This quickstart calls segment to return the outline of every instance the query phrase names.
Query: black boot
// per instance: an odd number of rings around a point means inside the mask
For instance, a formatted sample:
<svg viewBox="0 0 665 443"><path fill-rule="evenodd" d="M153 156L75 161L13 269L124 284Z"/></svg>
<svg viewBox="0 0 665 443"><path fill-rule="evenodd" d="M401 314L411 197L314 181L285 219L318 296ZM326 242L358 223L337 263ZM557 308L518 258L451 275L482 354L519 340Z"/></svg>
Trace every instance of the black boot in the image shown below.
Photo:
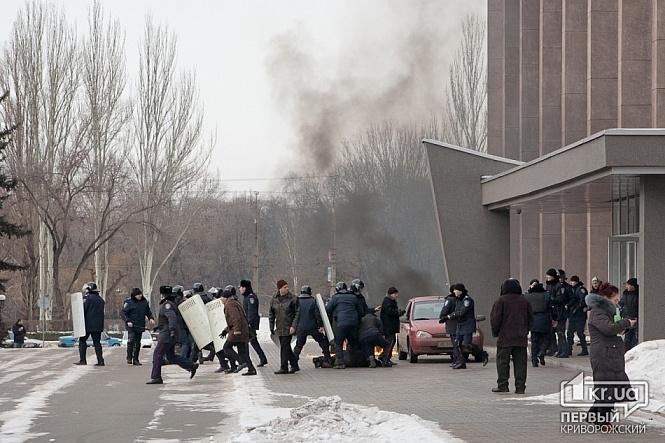
<svg viewBox="0 0 665 443"><path fill-rule="evenodd" d="M199 364L195 363L190 371L190 379L192 379L195 375L199 366Z"/></svg>
<svg viewBox="0 0 665 443"><path fill-rule="evenodd" d="M145 383L149 385L154 384L163 384L163 380L160 378L158 379L152 379L149 381Z"/></svg>
<svg viewBox="0 0 665 443"><path fill-rule="evenodd" d="M546 366L545 365L545 356L543 355L538 356L540 365Z"/></svg>
<svg viewBox="0 0 665 443"><path fill-rule="evenodd" d="M134 360L133 360L132 364L134 365L132 366L142 366L142 365L138 359Z"/></svg>

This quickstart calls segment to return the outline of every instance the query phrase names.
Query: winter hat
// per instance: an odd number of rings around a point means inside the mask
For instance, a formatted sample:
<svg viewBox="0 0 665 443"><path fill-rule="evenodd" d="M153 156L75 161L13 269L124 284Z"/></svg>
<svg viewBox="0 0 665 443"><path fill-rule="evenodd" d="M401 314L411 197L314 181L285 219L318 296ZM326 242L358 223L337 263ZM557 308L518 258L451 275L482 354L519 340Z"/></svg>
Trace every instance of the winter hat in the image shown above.
<svg viewBox="0 0 665 443"><path fill-rule="evenodd" d="M539 284L541 282L537 279L532 279L529 284L530 286L534 284L535 282L535 284Z"/></svg>
<svg viewBox="0 0 665 443"><path fill-rule="evenodd" d="M251 288L251 281L247 280L241 280L239 287Z"/></svg>
<svg viewBox="0 0 665 443"><path fill-rule="evenodd" d="M580 281L580 280L579 276L575 275L573 276L572 276L570 280L571 282L575 282L579 283Z"/></svg>
<svg viewBox="0 0 665 443"><path fill-rule="evenodd" d="M626 284L630 285L634 287L638 287L638 282L636 278L630 278L630 279L626 281Z"/></svg>
<svg viewBox="0 0 665 443"><path fill-rule="evenodd" d="M284 286L288 285L288 284L285 280L281 279L277 282L276 287L277 285L277 289L281 289Z"/></svg>
<svg viewBox="0 0 665 443"><path fill-rule="evenodd" d="M566 278L566 274L565 270L561 269L558 269L558 275L560 278L565 280Z"/></svg>
<svg viewBox="0 0 665 443"><path fill-rule="evenodd" d="M466 293L467 291L464 284L460 283L456 283L458 284L453 285L452 289L455 290L462 291L460 292Z"/></svg>
<svg viewBox="0 0 665 443"><path fill-rule="evenodd" d="M546 275L553 277L555 277L555 278L559 276L556 269L552 268L551 268L546 271Z"/></svg>
<svg viewBox="0 0 665 443"><path fill-rule="evenodd" d="M397 288L393 286L388 289L387 294L390 295L395 294L399 292Z"/></svg>
<svg viewBox="0 0 665 443"><path fill-rule="evenodd" d="M518 280L512 278L507 280L502 284L501 289L501 295L512 294L522 294L522 289L520 284Z"/></svg>

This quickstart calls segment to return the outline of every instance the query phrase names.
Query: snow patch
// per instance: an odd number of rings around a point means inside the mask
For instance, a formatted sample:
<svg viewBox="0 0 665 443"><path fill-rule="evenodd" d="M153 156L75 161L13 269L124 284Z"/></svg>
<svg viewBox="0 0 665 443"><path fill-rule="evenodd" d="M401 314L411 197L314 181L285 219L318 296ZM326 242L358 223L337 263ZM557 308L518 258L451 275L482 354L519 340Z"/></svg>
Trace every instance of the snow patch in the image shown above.
<svg viewBox="0 0 665 443"><path fill-rule="evenodd" d="M41 410L45 407L50 396L73 383L89 371L89 367L85 366L80 366L68 370L61 376L50 380L46 383L37 386L28 394L20 400L14 410L0 413L0 421L4 423L0 429L0 440L4 443L19 443L42 435L29 434L30 427L35 418L44 414Z"/></svg>
<svg viewBox="0 0 665 443"><path fill-rule="evenodd" d="M440 430L435 423L423 420L416 416L383 411L375 407L366 407L343 403L339 396L316 398L297 408L290 410L288 417L275 418L260 426L246 429L245 432L232 435L228 441L233 443L262 441L283 442L328 441L353 443L358 442L400 442L404 441L455 442L461 441Z"/></svg>
<svg viewBox="0 0 665 443"><path fill-rule="evenodd" d="M636 381L639 380L648 382L649 386L649 405L641 410L665 414L665 340L655 340L644 342L627 352L625 357L626 361L626 372L630 380Z"/></svg>

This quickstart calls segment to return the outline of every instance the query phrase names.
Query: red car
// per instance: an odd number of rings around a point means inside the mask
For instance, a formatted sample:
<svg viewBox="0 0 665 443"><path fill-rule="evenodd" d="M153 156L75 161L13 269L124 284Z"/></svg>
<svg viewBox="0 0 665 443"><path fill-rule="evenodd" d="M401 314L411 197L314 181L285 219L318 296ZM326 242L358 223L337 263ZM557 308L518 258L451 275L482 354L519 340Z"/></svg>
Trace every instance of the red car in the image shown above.
<svg viewBox="0 0 665 443"><path fill-rule="evenodd" d="M452 342L445 323L439 323L439 314L445 302L445 296L429 296L410 299L407 306L405 315L400 318L400 330L397 341L398 358L403 361L408 358L411 363L417 363L419 355L441 355L445 354L452 355L453 349ZM476 331L473 335L472 342L472 351L475 361L479 362L483 360L483 353L484 337L482 331L478 326L478 322L485 320L485 316L476 315Z"/></svg>

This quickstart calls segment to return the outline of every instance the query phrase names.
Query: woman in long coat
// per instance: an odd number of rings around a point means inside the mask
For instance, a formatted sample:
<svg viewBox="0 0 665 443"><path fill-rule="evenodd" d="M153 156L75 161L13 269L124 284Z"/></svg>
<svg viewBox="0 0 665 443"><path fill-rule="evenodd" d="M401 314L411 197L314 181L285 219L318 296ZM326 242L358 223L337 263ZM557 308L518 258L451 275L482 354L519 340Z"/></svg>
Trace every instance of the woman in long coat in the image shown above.
<svg viewBox="0 0 665 443"><path fill-rule="evenodd" d="M625 390L630 388L630 382L625 370L625 346L620 334L636 325L634 320L622 319L618 309L619 295L618 288L607 283L602 283L597 294L589 293L585 299L590 310L588 322L588 327L591 340L590 355L594 383L621 381L626 385L595 385L597 394L603 386L608 394L596 400L593 407L589 410L590 416L589 420L598 423L606 423L613 409L615 403L612 399L625 398Z"/></svg>

